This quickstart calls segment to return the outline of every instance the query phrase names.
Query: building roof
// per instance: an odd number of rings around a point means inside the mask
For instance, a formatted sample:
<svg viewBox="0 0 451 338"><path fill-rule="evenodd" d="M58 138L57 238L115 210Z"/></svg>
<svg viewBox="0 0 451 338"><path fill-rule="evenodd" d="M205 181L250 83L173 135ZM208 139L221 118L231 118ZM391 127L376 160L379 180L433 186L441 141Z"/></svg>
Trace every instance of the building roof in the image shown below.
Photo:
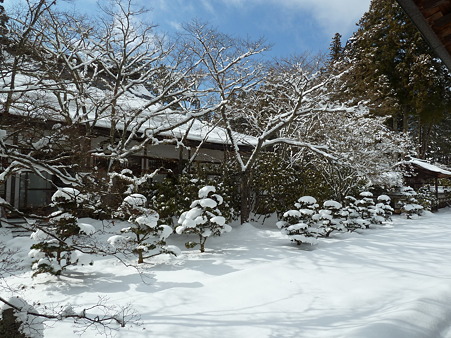
<svg viewBox="0 0 451 338"><path fill-rule="evenodd" d="M115 126L117 130L135 131L137 134L181 140L186 140L194 142L219 146L229 146L233 145L227 132L224 128L201 119L192 114L170 109L160 104L149 104L151 95L143 86L137 86L132 90L125 93L116 101L122 112L117 114ZM40 120L58 122L62 122L66 119L59 110L59 104L52 91L39 88L33 89L35 83L40 82L32 76L17 74L15 90L24 90L25 93L9 112L17 116L28 116ZM76 89L69 87L69 91L66 99L67 113L78 123L89 123L96 128L110 129L112 125L111 120L110 109L106 109L102 115L97 115L96 101L102 103L110 93L94 87L89 88L90 96L82 103L88 113L80 119L80 102L76 100ZM238 146L244 148L253 146L258 142L255 137L232 131L233 136ZM30 102L42 100L45 102L46 109L38 109L30 112L28 106ZM52 80L48 80L44 84L51 89L55 84ZM4 85L0 84L0 89L9 89L9 84L5 79ZM0 101L4 98L0 93Z"/></svg>
<svg viewBox="0 0 451 338"><path fill-rule="evenodd" d="M413 159L401 162L400 165L410 167L413 171L415 173L420 176L424 178L451 178L451 171L442 168L419 159Z"/></svg>
<svg viewBox="0 0 451 338"><path fill-rule="evenodd" d="M405 11L422 34L425 39L438 57L440 57L447 67L451 70L451 0L397 0L397 1Z"/></svg>

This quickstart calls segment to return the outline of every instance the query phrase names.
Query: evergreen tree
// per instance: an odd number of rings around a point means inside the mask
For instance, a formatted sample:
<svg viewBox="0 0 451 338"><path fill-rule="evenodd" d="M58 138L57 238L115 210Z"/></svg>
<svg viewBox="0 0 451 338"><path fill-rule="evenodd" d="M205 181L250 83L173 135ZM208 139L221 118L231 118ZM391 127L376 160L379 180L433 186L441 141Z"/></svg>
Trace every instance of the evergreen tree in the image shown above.
<svg viewBox="0 0 451 338"><path fill-rule="evenodd" d="M196 234L199 238L199 242L188 242L184 245L188 248L192 248L199 245L201 253L205 252L205 242L210 237L215 237L232 230L231 226L225 223L226 221L218 207L223 204L223 197L217 194L215 186L206 186L198 190L198 195L199 199L194 201L191 205L189 210L184 212L180 217L178 222L180 225L174 230L179 234Z"/></svg>
<svg viewBox="0 0 451 338"><path fill-rule="evenodd" d="M418 155L425 158L428 147L433 126L441 120L444 114L449 111L451 103L447 89L450 83L449 71L438 58L433 57L431 49L422 38L418 30L411 22L400 6L392 0L373 0L369 10L361 19L358 24L359 28L350 39L347 44L341 61L345 61L350 69L346 78L347 90L351 96L360 100L369 100L375 114L381 115L392 116L392 129L413 132L418 144Z"/></svg>
<svg viewBox="0 0 451 338"><path fill-rule="evenodd" d="M7 16L3 5L0 5L0 36L2 36L7 32L6 23L8 22L8 18ZM4 3L4 0L0 0L0 4Z"/></svg>
<svg viewBox="0 0 451 338"><path fill-rule="evenodd" d="M341 41L342 35L338 33L336 33L333 38L329 48L329 60L332 62L340 60L342 58L343 50L342 42Z"/></svg>

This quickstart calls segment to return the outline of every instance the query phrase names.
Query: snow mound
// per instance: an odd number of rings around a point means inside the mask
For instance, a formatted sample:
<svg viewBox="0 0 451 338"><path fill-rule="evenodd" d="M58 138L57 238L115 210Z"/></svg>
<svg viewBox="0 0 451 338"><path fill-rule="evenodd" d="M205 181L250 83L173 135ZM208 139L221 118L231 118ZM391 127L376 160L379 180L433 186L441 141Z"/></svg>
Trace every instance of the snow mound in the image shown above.
<svg viewBox="0 0 451 338"><path fill-rule="evenodd" d="M64 203L72 202L81 203L84 199L82 194L77 189L68 187L63 187L65 188L58 188L58 190L52 195L51 200L54 203L66 202Z"/></svg>
<svg viewBox="0 0 451 338"><path fill-rule="evenodd" d="M202 198L206 198L210 192L216 192L216 188L213 186L206 186L202 188L201 188L198 193L198 197L202 199Z"/></svg>
<svg viewBox="0 0 451 338"><path fill-rule="evenodd" d="M143 207L145 206L147 202L147 198L144 195L140 194L131 194L124 199L123 203L133 208L139 207Z"/></svg>

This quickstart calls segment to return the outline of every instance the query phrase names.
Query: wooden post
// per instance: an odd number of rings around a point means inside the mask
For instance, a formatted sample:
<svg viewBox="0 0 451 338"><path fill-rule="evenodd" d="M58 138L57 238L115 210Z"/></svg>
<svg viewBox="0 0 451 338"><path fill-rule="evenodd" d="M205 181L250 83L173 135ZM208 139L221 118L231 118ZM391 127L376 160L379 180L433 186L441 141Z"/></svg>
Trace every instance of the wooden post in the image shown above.
<svg viewBox="0 0 451 338"><path fill-rule="evenodd" d="M435 191L437 203L436 208L438 211L440 204L439 198L438 185L438 179L439 178L435 177Z"/></svg>

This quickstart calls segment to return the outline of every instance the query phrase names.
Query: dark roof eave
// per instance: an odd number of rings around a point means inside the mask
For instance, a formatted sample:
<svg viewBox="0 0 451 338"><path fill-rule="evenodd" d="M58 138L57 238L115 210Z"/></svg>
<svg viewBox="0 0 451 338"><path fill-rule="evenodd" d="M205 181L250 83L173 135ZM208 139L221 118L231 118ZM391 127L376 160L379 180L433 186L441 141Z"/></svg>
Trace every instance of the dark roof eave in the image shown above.
<svg viewBox="0 0 451 338"><path fill-rule="evenodd" d="M397 0L397 1L411 19L423 36L432 49L436 54L444 63L448 68L451 71L451 56L449 52L445 46L427 21L423 14L413 0Z"/></svg>

